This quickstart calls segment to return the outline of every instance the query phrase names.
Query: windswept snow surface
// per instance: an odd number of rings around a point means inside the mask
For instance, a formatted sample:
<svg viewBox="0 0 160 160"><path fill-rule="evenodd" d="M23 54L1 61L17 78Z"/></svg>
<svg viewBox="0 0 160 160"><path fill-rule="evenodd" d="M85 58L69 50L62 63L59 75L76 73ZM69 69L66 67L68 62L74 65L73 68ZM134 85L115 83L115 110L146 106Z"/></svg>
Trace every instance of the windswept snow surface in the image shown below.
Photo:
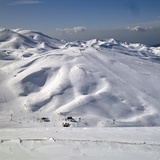
<svg viewBox="0 0 160 160"><path fill-rule="evenodd" d="M0 131L0 159L11 160L17 160L22 159L26 160L63 159L67 160L76 159L97 160L112 159L117 160L121 159L126 160L151 160L159 160L160 154L160 127L160 102L160 87L159 83L160 77L160 49L155 47L150 47L140 44L130 44L112 39L106 40L99 40L95 39L87 41L66 42L49 37L39 32L17 29L12 30L6 29L1 29L0 32ZM62 123L66 122L66 117L74 117L69 128L63 128Z"/></svg>
<svg viewBox="0 0 160 160"><path fill-rule="evenodd" d="M10 129L6 129L0 130L0 141L1 139L0 148L0 158L6 160L45 160L43 159L51 160L55 159L56 160L103 160L107 159L112 160L159 160L160 154L160 137L159 139L160 127L152 127L144 128L140 127L134 128L130 127L126 128L115 127L109 128L56 128L51 128L45 127L43 128L28 128Z"/></svg>

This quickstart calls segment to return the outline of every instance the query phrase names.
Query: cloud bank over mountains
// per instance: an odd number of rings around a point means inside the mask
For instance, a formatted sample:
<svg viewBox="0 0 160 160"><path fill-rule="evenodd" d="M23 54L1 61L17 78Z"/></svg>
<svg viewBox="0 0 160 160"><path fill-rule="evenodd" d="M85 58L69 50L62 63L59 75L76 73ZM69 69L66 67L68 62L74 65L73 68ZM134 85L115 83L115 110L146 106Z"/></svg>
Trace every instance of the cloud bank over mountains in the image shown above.
<svg viewBox="0 0 160 160"><path fill-rule="evenodd" d="M133 31L140 32L149 31L153 29L150 27L136 26L132 27L127 27L128 30Z"/></svg>
<svg viewBox="0 0 160 160"><path fill-rule="evenodd" d="M66 28L62 29L58 28L55 30L58 31L59 33L66 34L71 34L76 33L83 32L87 30L86 27L82 26L76 26L78 27L70 28Z"/></svg>
<svg viewBox="0 0 160 160"><path fill-rule="evenodd" d="M53 37L55 37L59 39L63 39L67 41L85 40L96 39L94 38L100 39L104 39L113 38L118 40L125 41L132 43L142 43L148 45L153 45L159 43L160 39L160 27L153 27L152 25L146 24L140 25L142 24L131 26L125 26L120 28L106 29L108 28L101 29L97 29L93 28L91 29L84 26L79 26L71 28L59 28L55 29L52 33L48 33Z"/></svg>

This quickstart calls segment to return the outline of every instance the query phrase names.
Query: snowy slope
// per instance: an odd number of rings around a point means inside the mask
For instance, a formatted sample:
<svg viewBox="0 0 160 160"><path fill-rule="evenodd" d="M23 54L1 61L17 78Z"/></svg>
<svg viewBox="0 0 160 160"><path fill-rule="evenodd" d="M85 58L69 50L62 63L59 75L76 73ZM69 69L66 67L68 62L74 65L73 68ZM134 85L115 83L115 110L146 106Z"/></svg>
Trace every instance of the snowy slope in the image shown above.
<svg viewBox="0 0 160 160"><path fill-rule="evenodd" d="M59 160L75 160L73 159L82 160L102 160L106 159L121 160L159 160L160 154L160 141L159 137L160 127L148 127L140 128L142 127L134 128L130 127L126 128L125 127L121 128L83 128L47 128L26 128L10 129L6 129L0 130L0 141L1 139L0 147L0 151L1 159L9 160L13 159L18 160L45 160L43 159L52 160L54 159Z"/></svg>
<svg viewBox="0 0 160 160"><path fill-rule="evenodd" d="M8 120L13 118L19 124L26 123L24 118L28 117L27 121L32 121L40 116L47 116L55 125L60 126L63 120L66 116L73 116L75 119L82 118L84 123L77 124L72 126L103 126L101 127L111 126L126 126L147 126L160 125L160 108L159 104L160 94L160 87L159 83L160 75L160 57L155 52L159 51L159 48L147 47L141 44L130 44L112 39L106 40L99 40L95 39L88 41L80 41L65 43L62 41L48 37L41 33L32 31L17 29L12 30L2 29L0 32L0 86L1 90L0 97L0 104L1 118L4 123L0 125L5 126L10 124L15 125L17 124ZM34 125L32 122L30 125Z"/></svg>

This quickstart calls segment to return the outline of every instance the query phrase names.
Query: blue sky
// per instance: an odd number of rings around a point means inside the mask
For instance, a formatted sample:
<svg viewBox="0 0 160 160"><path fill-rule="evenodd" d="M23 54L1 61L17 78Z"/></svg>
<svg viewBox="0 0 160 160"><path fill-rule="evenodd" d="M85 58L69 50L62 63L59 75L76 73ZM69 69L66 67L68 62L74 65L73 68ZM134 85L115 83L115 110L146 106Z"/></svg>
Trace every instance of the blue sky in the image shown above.
<svg viewBox="0 0 160 160"><path fill-rule="evenodd" d="M134 42L138 42L147 44L160 43L160 0L0 0L0 27L9 28L20 28L40 31L49 35L60 39L71 40L85 40L95 38L104 39L109 38L113 38L118 39L123 41Z"/></svg>

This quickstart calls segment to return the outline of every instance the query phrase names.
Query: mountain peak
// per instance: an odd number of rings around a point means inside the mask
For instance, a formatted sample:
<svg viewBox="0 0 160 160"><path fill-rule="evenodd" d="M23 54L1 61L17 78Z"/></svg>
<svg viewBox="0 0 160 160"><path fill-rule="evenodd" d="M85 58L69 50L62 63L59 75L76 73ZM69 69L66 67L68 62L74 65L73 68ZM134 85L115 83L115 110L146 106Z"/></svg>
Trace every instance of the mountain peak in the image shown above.
<svg viewBox="0 0 160 160"><path fill-rule="evenodd" d="M19 29L11 29L13 30L3 28L3 29L0 30L0 42L4 42L0 44L1 49L8 50L10 50L15 49L13 50L19 49L24 50L32 48L39 48L40 50L41 46L43 46L42 49L48 50L49 48L52 49L56 49L63 44L64 44L63 42L57 39L49 37L50 36L45 35L42 33L34 31ZM41 45L45 43L47 44L46 47L43 45Z"/></svg>

